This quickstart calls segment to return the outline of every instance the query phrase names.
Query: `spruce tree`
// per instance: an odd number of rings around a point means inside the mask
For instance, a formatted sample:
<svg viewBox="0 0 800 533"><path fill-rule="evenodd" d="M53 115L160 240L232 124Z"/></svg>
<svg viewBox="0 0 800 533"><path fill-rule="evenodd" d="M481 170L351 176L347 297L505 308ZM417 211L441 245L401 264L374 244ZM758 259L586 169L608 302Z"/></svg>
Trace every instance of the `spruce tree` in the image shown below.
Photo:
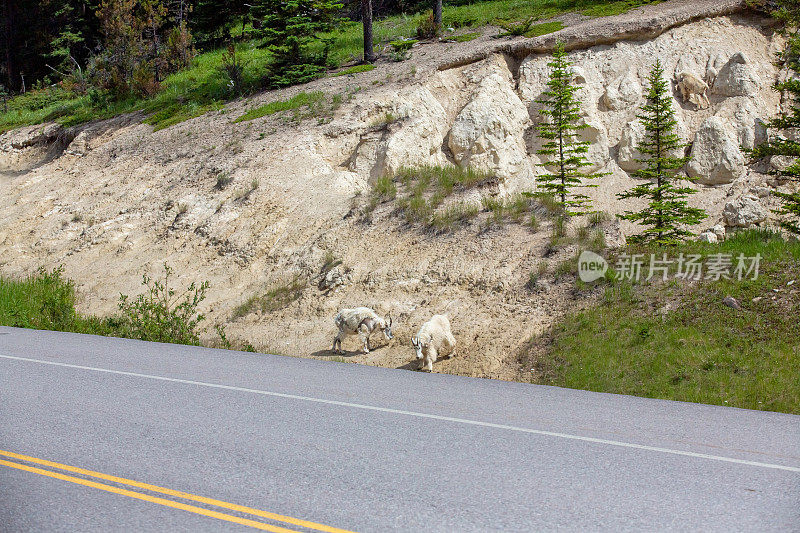
<svg viewBox="0 0 800 533"><path fill-rule="evenodd" d="M648 181L618 195L618 199L639 198L649 200L647 207L637 212L628 211L619 217L645 226L643 233L629 237L627 241L635 243L651 243L659 245L675 245L693 234L683 226L697 224L706 218L705 210L688 206L686 198L696 192L690 187L680 187L676 183L679 178L676 172L688 162L688 157L678 158L671 156L675 151L685 147L676 133L677 125L671 98L661 61L657 60L648 77L649 87L646 102L641 109L642 114L637 115L645 127L645 138L637 148L645 156L640 161L646 166L635 172L634 176Z"/></svg>
<svg viewBox="0 0 800 533"><path fill-rule="evenodd" d="M274 59L271 65L272 73L268 84L277 87L308 82L322 75L326 68L331 39L322 39L321 34L331 31L335 26L337 14L343 5L333 0L255 0L252 9L253 18L261 22L261 27L253 32L256 36L264 39L263 45L272 52Z"/></svg>
<svg viewBox="0 0 800 533"><path fill-rule="evenodd" d="M551 70L549 80L547 85L549 89L543 93L543 98L536 101L544 106L540 113L545 117L538 127L538 135L547 141L536 154L546 157L547 162L540 165L550 172L537 177L540 187L545 193L552 194L567 216L586 214L590 209L589 197L572 191L577 187L595 187L582 182L606 175L602 173L584 173L581 169L590 165L586 156L590 143L577 140L577 133L588 126L579 123L580 117L580 105L574 96L578 88L571 83L571 62L567 61L563 43L558 42L553 53L553 60L547 64Z"/></svg>
<svg viewBox="0 0 800 533"><path fill-rule="evenodd" d="M786 93L791 102L789 113L782 110L778 117L768 122L767 129L777 130L768 140L755 148L752 153L753 158L759 159L774 156L785 156L796 158L792 164L783 170L771 170L769 173L783 180L800 182L800 143L796 140L800 131L800 79L794 76L789 79L774 86L776 90ZM789 36L785 50L779 54L779 59L796 75L800 75L800 38L797 34L797 29L800 24L800 4L795 0L784 0L778 4L778 10L772 14L785 22ZM774 212L784 217L779 224L786 230L800 235L800 192L785 192L774 191L774 194L782 200L783 206Z"/></svg>

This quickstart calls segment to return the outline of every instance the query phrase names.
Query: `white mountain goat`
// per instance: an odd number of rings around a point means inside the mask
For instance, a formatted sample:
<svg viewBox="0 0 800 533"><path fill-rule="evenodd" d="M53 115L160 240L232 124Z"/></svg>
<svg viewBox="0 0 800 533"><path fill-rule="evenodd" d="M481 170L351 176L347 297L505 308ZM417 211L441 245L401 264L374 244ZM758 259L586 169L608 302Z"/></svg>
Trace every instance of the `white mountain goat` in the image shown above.
<svg viewBox="0 0 800 533"><path fill-rule="evenodd" d="M343 309L338 312L334 319L338 332L334 338L332 351L338 353L342 353L341 345L343 339L347 336L358 334L363 342L365 354L370 352L369 338L373 331L377 329L383 330L384 335L387 340L391 340L393 337L391 329L393 319L389 316L382 318L376 314L374 310L366 307L360 307L353 309Z"/></svg>
<svg viewBox="0 0 800 533"><path fill-rule="evenodd" d="M707 83L701 79L688 72L681 72L677 77L677 87L684 102L692 102L700 109L708 108L710 104L707 94L709 87ZM695 101L691 98L695 96Z"/></svg>
<svg viewBox="0 0 800 533"><path fill-rule="evenodd" d="M423 324L416 336L412 338L411 342L416 354L416 359L421 361L419 370L432 371L434 362L441 356L446 357L452 357L452 353L456 345L456 340L452 334L449 320L446 315L434 315L431 319Z"/></svg>

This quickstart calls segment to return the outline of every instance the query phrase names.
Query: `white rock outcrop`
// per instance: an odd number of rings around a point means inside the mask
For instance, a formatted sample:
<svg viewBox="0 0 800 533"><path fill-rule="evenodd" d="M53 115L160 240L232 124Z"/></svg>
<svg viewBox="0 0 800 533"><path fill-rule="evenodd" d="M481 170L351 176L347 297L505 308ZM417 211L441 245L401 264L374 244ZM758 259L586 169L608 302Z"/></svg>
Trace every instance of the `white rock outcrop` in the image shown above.
<svg viewBox="0 0 800 533"><path fill-rule="evenodd" d="M637 106L642 94L642 86L640 81L634 71L628 71L625 75L618 77L607 86L602 98L602 102L606 109L614 111L628 109Z"/></svg>
<svg viewBox="0 0 800 533"><path fill-rule="evenodd" d="M622 136L618 148L617 164L624 170L628 172L633 172L641 169L644 165L639 161L642 157L641 152L637 148L644 138L645 134L644 126L640 120L634 120L627 123L622 132Z"/></svg>
<svg viewBox="0 0 800 533"><path fill-rule="evenodd" d="M691 151L691 159L687 165L686 169L689 176L696 179L698 183L709 185L718 185L730 183L745 174L745 159L739 148L737 137L729 131L720 117L710 117L703 122L695 135Z"/></svg>
<svg viewBox="0 0 800 533"><path fill-rule="evenodd" d="M757 102L747 97L735 97L724 100L720 105L715 115L725 123L730 125L732 131L735 132L738 145L748 150L752 150L757 145L766 141L767 133L765 124L767 120L763 103Z"/></svg>
<svg viewBox="0 0 800 533"><path fill-rule="evenodd" d="M723 217L727 226L732 227L748 228L754 225L759 224L767 220L769 214L766 208L761 205L757 197L751 196L744 196L736 200L725 204L723 211Z"/></svg>
<svg viewBox="0 0 800 533"><path fill-rule="evenodd" d="M712 89L713 94L729 97L751 95L757 92L761 86L761 82L752 64L747 56L744 52L736 52L719 71L714 82Z"/></svg>
<svg viewBox="0 0 800 533"><path fill-rule="evenodd" d="M441 104L426 87L415 87L400 94L398 99L401 103L397 106L395 114L404 118L401 128L386 139L385 144L378 149L378 157L381 161L381 173L391 175L404 166L416 166L430 164L444 164L445 160L441 148L447 129L447 115Z"/></svg>
<svg viewBox="0 0 800 533"><path fill-rule="evenodd" d="M503 179L511 177L532 177L532 172L523 138L524 130L532 125L527 109L514 91L509 81L497 72L485 77L480 84L473 99L458 113L447 138L447 144L457 164L462 167L468 167L495 172Z"/></svg>
<svg viewBox="0 0 800 533"><path fill-rule="evenodd" d="M718 237L714 232L710 231L703 231L698 237L697 241L704 242L714 244L718 243Z"/></svg>

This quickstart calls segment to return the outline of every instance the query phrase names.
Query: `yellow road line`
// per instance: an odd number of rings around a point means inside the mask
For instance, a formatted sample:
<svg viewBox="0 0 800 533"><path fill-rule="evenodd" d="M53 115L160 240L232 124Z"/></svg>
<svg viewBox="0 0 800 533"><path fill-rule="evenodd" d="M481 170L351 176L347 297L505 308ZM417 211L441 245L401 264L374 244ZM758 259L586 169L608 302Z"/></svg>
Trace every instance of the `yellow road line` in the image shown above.
<svg viewBox="0 0 800 533"><path fill-rule="evenodd" d="M228 509L294 525L328 533L354 533L350 531L295 518L248 507L158 486L93 471L7 451L0 450L0 455L16 459L39 464L71 472L94 477L151 491ZM50 475L50 471L41 471ZM6 464L5 460L0 462Z"/></svg>
<svg viewBox="0 0 800 533"><path fill-rule="evenodd" d="M276 533L300 533L296 531L255 521L202 508L140 493L83 479L8 461L0 460L0 465L6 466L90 487L122 495L195 513Z"/></svg>

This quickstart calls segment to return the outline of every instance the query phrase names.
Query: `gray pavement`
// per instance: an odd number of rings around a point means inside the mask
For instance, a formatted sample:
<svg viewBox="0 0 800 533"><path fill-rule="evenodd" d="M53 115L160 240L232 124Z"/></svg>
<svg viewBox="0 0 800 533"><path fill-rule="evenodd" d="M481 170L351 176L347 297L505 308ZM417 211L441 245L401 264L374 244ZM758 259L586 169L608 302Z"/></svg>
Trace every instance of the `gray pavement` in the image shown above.
<svg viewBox="0 0 800 533"><path fill-rule="evenodd" d="M798 416L364 366L117 339L0 327L0 449L118 476L353 531L470 531L609 530L800 531L800 420ZM0 531L245 531L248 527L0 465ZM192 502L184 502L252 519L257 517ZM266 521L300 531L312 530Z"/></svg>

